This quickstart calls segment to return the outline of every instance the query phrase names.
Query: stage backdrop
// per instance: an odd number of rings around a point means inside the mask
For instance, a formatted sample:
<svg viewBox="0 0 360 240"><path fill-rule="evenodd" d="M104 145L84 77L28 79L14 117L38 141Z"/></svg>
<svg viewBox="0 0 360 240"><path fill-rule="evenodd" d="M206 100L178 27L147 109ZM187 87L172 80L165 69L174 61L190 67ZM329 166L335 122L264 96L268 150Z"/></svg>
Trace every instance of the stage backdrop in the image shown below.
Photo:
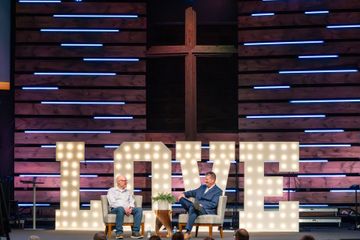
<svg viewBox="0 0 360 240"><path fill-rule="evenodd" d="M0 90L8 90L10 86L10 30L10 19L11 13L10 0L5 0L0 2L0 32L1 30L0 39Z"/></svg>
<svg viewBox="0 0 360 240"><path fill-rule="evenodd" d="M93 199L99 199L104 190L113 185L113 150L124 141L162 141L171 149L175 160L174 142L185 140L183 128L178 128L174 131L160 124L155 132L146 122L154 120L146 110L148 105L147 95L155 92L147 85L147 61L154 63L154 59L146 58L147 43L147 20L151 3L136 1L106 2L100 1L68 2L45 4L16 3L15 104L15 198L21 202L32 202L31 188L19 180L28 180L34 173L42 183L38 189L38 201L58 208L60 186L59 163L55 161L55 142L60 141L84 141L86 145L85 162L81 162L81 203L88 203ZM358 82L359 44L358 11L360 4L357 0L329 1L291 1L237 1L238 9L233 25L238 35L237 44L238 84L234 100L238 108L226 116L234 116L235 129L225 127L205 132L207 121L203 122L194 139L203 142L202 160L198 165L202 174L211 169L207 144L211 141L291 141L300 142L300 168L298 173L279 173L278 164L270 163L265 164L265 175L284 176L284 186L287 191L281 199L298 201L302 204L353 205L354 193L348 191L351 185L358 184L360 179L359 144L360 140L358 106L360 99ZM227 186L228 208L243 203L243 164L237 161L231 164ZM144 197L144 206L150 206L151 164L136 162L134 184ZM172 188L175 194L183 190L182 177L173 177ZM173 101L157 101L158 108L152 105L152 109L167 109L171 112ZM154 90L159 93L177 96L176 87ZM181 176L180 163L172 162L172 174ZM212 113L223 114L224 107L214 102ZM54 208L47 208L41 213L54 216ZM280 198L265 198L266 203L277 203ZM215 91L214 100L227 95ZM226 79L219 78L218 90ZM201 117L206 108L198 109ZM165 29L167 25L151 26ZM170 77L164 84L169 83L174 78ZM180 108L179 116L185 116ZM175 107L185 106L180 102ZM221 121L217 121L213 126L218 126ZM172 72L167 67L163 71Z"/></svg>

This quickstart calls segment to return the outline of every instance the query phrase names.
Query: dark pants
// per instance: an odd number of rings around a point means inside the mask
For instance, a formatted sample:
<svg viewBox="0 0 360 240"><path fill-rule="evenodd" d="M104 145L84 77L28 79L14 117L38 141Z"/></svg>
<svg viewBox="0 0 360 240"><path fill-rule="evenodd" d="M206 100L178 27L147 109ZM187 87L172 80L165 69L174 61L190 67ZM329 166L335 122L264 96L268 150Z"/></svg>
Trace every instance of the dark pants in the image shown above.
<svg viewBox="0 0 360 240"><path fill-rule="evenodd" d="M188 213L188 221L185 228L187 232L191 232L193 226L196 219L199 215L203 215L207 213L205 211L203 208L199 211L195 209L193 203L189 200L183 197L184 198L181 198L179 202Z"/></svg>
<svg viewBox="0 0 360 240"><path fill-rule="evenodd" d="M119 208L115 208L111 209L111 213L117 214L116 215L116 234L122 234L123 232L123 225L125 213L125 211L123 207L117 207ZM137 232L139 232L142 218L142 208L135 207L134 209L133 207L131 214L133 215L134 223L132 230L132 231Z"/></svg>

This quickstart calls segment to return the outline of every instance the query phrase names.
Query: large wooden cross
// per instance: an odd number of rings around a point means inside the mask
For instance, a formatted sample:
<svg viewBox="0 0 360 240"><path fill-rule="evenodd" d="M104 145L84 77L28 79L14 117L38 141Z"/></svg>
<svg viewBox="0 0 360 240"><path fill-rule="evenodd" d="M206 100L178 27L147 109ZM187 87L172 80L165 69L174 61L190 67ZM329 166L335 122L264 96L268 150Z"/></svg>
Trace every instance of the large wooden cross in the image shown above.
<svg viewBox="0 0 360 240"><path fill-rule="evenodd" d="M196 91L197 93L196 78L196 56L200 56L212 54L220 55L237 53L234 46L226 45L196 45L196 13L192 7L188 7L185 12L185 45L157 46L150 47L147 53L148 57L171 56L185 56L185 136L186 140L196 140L197 132L197 98Z"/></svg>

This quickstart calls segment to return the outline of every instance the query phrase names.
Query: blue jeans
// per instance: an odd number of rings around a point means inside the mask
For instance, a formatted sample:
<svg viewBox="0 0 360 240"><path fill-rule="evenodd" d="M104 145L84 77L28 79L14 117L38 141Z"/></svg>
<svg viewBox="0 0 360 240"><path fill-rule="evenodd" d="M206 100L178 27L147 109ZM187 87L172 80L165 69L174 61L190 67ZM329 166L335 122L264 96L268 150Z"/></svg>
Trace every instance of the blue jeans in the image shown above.
<svg viewBox="0 0 360 240"><path fill-rule="evenodd" d="M187 232L191 232L193 225L197 217L200 215L206 214L205 210L203 209L200 210L202 211L197 211L194 207L192 202L189 200L183 197L184 198L181 198L179 202L188 213L188 221L185 228Z"/></svg>
<svg viewBox="0 0 360 240"><path fill-rule="evenodd" d="M125 213L125 211L123 207L117 207L119 208L115 208L111 209L111 213L116 214L116 227L115 225L116 230L116 234L122 234L123 232L123 225ZM131 214L133 215L134 221L133 227L132 230L134 232L139 232L142 218L142 208L135 207L134 209L133 207Z"/></svg>

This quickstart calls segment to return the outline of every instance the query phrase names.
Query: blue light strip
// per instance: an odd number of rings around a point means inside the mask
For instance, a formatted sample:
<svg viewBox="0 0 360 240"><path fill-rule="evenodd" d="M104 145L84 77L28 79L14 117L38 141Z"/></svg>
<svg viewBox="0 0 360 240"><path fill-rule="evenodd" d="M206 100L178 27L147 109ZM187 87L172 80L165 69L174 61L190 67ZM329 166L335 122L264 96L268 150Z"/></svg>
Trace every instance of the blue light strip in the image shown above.
<svg viewBox="0 0 360 240"><path fill-rule="evenodd" d="M18 176L21 177L43 177L47 178L58 177L62 176L59 174L22 174ZM94 178L99 176L95 174L94 174L80 174L80 177L85 178Z"/></svg>
<svg viewBox="0 0 360 240"><path fill-rule="evenodd" d="M73 76L115 76L116 74L117 73L108 72L110 73L98 72L34 72L34 75L56 75Z"/></svg>
<svg viewBox="0 0 360 240"><path fill-rule="evenodd" d="M300 144L299 147L302 148L318 147L351 147L351 144Z"/></svg>
<svg viewBox="0 0 360 240"><path fill-rule="evenodd" d="M327 10L324 10L320 11L305 11L304 13L309 15L318 14L327 14L330 12Z"/></svg>
<svg viewBox="0 0 360 240"><path fill-rule="evenodd" d="M314 41L288 41L270 42L253 42L245 43L242 45L249 46L256 46L273 45L286 45L303 44L321 44L325 42L322 40L316 40Z"/></svg>
<svg viewBox="0 0 360 240"><path fill-rule="evenodd" d="M360 24L354 24L352 25L330 25L326 26L326 28L331 29L337 29L352 28L360 28Z"/></svg>
<svg viewBox="0 0 360 240"><path fill-rule="evenodd" d="M344 174L336 174L332 175L328 174L321 174L317 175L297 175L297 177L302 178L310 178L325 177L346 177L346 175Z"/></svg>
<svg viewBox="0 0 360 240"><path fill-rule="evenodd" d="M251 119L274 119L291 118L324 118L327 116L323 114L312 115L310 114L308 115L250 115L246 116L246 118Z"/></svg>
<svg viewBox="0 0 360 240"><path fill-rule="evenodd" d="M106 62L138 62L139 60L139 58L83 58L83 61L89 61Z"/></svg>
<svg viewBox="0 0 360 240"><path fill-rule="evenodd" d="M328 160L324 159L300 159L299 162L310 163L315 163L328 162Z"/></svg>
<svg viewBox="0 0 360 240"><path fill-rule="evenodd" d="M59 90L59 87L22 87L22 90Z"/></svg>
<svg viewBox="0 0 360 240"><path fill-rule="evenodd" d="M121 145L104 145L104 148L108 148L113 149L117 148Z"/></svg>
<svg viewBox="0 0 360 240"><path fill-rule="evenodd" d="M347 189L348 190L330 190L330 192L335 192L339 193L348 192L355 192L355 190L351 190Z"/></svg>
<svg viewBox="0 0 360 240"><path fill-rule="evenodd" d="M33 207L33 203L18 203L18 207ZM35 205L38 207L48 207L51 205L48 203L36 203Z"/></svg>
<svg viewBox="0 0 360 240"><path fill-rule="evenodd" d="M303 74L307 73L311 74L318 73L351 73L358 72L358 70L356 69L341 69L339 70L295 70L283 71L279 71L279 74Z"/></svg>
<svg viewBox="0 0 360 240"><path fill-rule="evenodd" d="M337 58L340 56L338 55L301 55L297 57L300 59L315 59L330 58Z"/></svg>
<svg viewBox="0 0 360 240"><path fill-rule="evenodd" d="M318 100L291 100L290 103L357 103L359 102L360 104L360 99L320 99Z"/></svg>
<svg viewBox="0 0 360 240"><path fill-rule="evenodd" d="M56 145L41 145L41 148L56 148Z"/></svg>
<svg viewBox="0 0 360 240"><path fill-rule="evenodd" d="M97 43L92 44L88 43L62 43L61 46L64 47L103 47L103 44Z"/></svg>
<svg viewBox="0 0 360 240"><path fill-rule="evenodd" d="M236 189L226 189L225 192L232 193L236 193Z"/></svg>
<svg viewBox="0 0 360 240"><path fill-rule="evenodd" d="M250 15L253 17L258 17L261 16L259 17L264 16L273 16L276 14L274 13L254 13Z"/></svg>
<svg viewBox="0 0 360 240"><path fill-rule="evenodd" d="M326 204L300 204L299 206L303 208L307 208L312 207L310 208L321 207L327 207L330 205Z"/></svg>
<svg viewBox="0 0 360 240"><path fill-rule="evenodd" d="M138 18L138 15L134 14L130 14L124 15L126 14L110 15L92 14L54 14L53 17L62 18Z"/></svg>
<svg viewBox="0 0 360 240"><path fill-rule="evenodd" d="M99 120L130 120L134 119L133 116L95 116L94 119Z"/></svg>
<svg viewBox="0 0 360 240"><path fill-rule="evenodd" d="M126 103L121 101L119 102L110 102L86 101L41 101L41 104L46 104L63 105L123 105Z"/></svg>
<svg viewBox="0 0 360 240"><path fill-rule="evenodd" d="M61 3L61 0L19 0L19 3Z"/></svg>
<svg viewBox="0 0 360 240"><path fill-rule="evenodd" d="M41 32L74 32L93 33L108 33L119 32L119 30L117 29L67 29L57 28L59 29L53 28L55 29L40 29Z"/></svg>
<svg viewBox="0 0 360 240"><path fill-rule="evenodd" d="M294 190L283 190L283 194L284 193L292 192L291 193L297 192Z"/></svg>
<svg viewBox="0 0 360 240"><path fill-rule="evenodd" d="M261 90L274 89L290 89L290 86L286 85L282 85L284 86L254 86L253 88L257 90Z"/></svg>
<svg viewBox="0 0 360 240"><path fill-rule="evenodd" d="M26 130L23 132L28 133L43 133L60 134L68 134L66 133L73 134L109 134L112 132L110 131L71 131L53 130Z"/></svg>
<svg viewBox="0 0 360 240"><path fill-rule="evenodd" d="M310 130L304 130L305 133L335 133L344 132L344 129L323 129L325 130L319 129L312 129Z"/></svg>

